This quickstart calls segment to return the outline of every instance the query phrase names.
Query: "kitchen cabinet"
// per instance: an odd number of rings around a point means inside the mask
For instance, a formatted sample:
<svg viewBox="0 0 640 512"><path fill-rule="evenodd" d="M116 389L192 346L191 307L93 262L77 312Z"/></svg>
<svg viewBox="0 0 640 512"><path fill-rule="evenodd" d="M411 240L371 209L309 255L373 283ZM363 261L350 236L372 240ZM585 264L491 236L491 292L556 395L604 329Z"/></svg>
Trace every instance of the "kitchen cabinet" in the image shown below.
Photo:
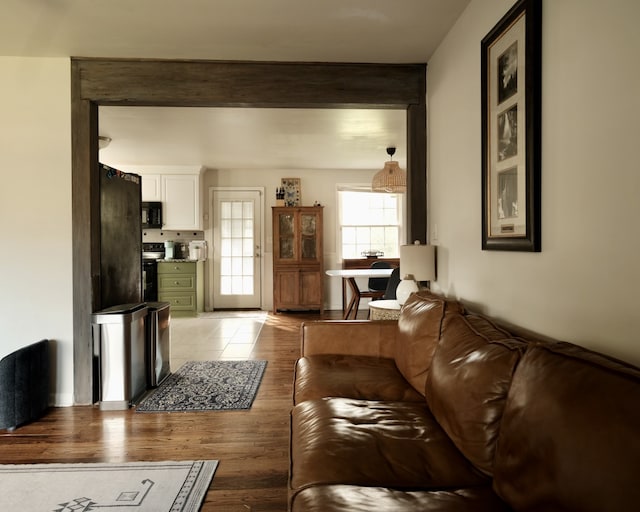
<svg viewBox="0 0 640 512"><path fill-rule="evenodd" d="M137 171L142 177L142 201L161 201L163 205L163 230L202 230L202 215L201 192L202 175L200 171L190 167L180 168L168 167L156 172Z"/></svg>
<svg viewBox="0 0 640 512"><path fill-rule="evenodd" d="M202 220L200 200L200 175L167 174L161 176L162 182L162 194L164 225L164 229L171 230L198 230L202 229Z"/></svg>
<svg viewBox="0 0 640 512"><path fill-rule="evenodd" d="M322 313L324 309L323 264L323 207L272 207L273 221L273 270L274 288L273 309L276 314L280 310L318 310Z"/></svg>
<svg viewBox="0 0 640 512"><path fill-rule="evenodd" d="M159 261L157 265L158 293L158 300L162 302L170 302L171 314L175 316L195 316L204 310L204 286L203 261Z"/></svg>
<svg viewBox="0 0 640 512"><path fill-rule="evenodd" d="M145 174L141 176L141 187L142 201L149 202L153 202L162 201L162 189L161 174Z"/></svg>

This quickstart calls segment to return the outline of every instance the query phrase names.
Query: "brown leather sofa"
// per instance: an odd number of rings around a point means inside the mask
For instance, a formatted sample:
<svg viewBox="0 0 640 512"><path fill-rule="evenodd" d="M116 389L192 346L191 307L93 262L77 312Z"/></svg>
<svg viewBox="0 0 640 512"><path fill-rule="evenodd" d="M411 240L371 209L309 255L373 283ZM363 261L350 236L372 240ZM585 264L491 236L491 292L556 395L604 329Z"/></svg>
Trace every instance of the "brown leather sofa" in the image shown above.
<svg viewBox="0 0 640 512"><path fill-rule="evenodd" d="M291 429L290 464L290 512L372 511L487 512L513 511L614 512L640 510L640 369L571 344L518 337L483 316L466 313L461 305L428 292L415 293L404 306L398 321L316 321L302 325L302 356L296 364Z"/></svg>

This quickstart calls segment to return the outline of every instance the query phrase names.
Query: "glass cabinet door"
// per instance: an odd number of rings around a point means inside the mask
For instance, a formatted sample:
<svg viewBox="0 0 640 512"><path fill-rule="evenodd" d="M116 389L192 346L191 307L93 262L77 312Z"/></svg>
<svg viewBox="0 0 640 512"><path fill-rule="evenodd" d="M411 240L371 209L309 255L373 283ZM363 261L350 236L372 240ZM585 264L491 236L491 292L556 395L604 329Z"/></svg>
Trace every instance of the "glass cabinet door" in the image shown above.
<svg viewBox="0 0 640 512"><path fill-rule="evenodd" d="M301 214L301 251L302 259L308 259L313 260L317 259L317 245L316 241L317 235L317 218L316 214Z"/></svg>
<svg viewBox="0 0 640 512"><path fill-rule="evenodd" d="M294 237L295 231L294 218L293 214L287 213L280 213L278 220L279 238L278 242L279 246L279 259L295 259L295 241Z"/></svg>

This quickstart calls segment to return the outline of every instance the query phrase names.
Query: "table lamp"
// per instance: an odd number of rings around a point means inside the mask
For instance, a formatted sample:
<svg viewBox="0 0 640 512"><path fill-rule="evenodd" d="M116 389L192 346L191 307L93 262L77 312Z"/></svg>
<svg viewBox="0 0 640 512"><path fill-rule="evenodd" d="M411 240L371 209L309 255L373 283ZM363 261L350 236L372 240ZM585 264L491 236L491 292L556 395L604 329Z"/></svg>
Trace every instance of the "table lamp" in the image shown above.
<svg viewBox="0 0 640 512"><path fill-rule="evenodd" d="M431 245L422 245L417 241L410 245L404 245L400 247L400 274L402 278L396 290L396 300L402 306L411 294L419 290L418 282L435 280L435 246Z"/></svg>

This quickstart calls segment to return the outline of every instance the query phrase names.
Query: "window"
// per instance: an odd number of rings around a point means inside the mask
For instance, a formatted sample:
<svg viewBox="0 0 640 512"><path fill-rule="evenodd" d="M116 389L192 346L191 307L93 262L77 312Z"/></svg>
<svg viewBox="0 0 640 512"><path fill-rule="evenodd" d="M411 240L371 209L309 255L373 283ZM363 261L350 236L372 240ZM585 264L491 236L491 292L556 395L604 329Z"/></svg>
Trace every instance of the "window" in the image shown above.
<svg viewBox="0 0 640 512"><path fill-rule="evenodd" d="M339 238L338 245L341 249L341 259L361 258L363 252L374 251L382 251L385 258L399 258L399 247L401 243L402 207L402 196L398 194L380 193L368 191L348 190L342 190L338 191L339 203Z"/></svg>

